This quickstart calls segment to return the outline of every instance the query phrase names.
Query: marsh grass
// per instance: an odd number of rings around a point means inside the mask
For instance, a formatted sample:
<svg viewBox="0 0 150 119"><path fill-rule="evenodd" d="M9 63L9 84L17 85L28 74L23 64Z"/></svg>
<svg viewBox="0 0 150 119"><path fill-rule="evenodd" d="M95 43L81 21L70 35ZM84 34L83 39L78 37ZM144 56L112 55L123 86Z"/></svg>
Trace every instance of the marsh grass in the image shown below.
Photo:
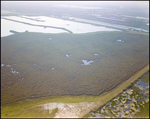
<svg viewBox="0 0 150 119"><path fill-rule="evenodd" d="M9 118L7 117L16 118L26 118L24 117L29 118L53 118L58 111L58 108L54 109L50 114L49 111L50 110L43 110L41 107L37 106L31 106L33 107L22 108L24 109L19 109L19 108L15 110L13 108L13 113L10 112L12 111L8 111L4 113L4 116L2 113L1 117L4 117Z"/></svg>
<svg viewBox="0 0 150 119"><path fill-rule="evenodd" d="M141 90L137 87L133 85L132 88L135 92L137 92ZM131 95L132 97L132 94ZM133 95L134 95L134 94L133 93Z"/></svg>
<svg viewBox="0 0 150 119"><path fill-rule="evenodd" d="M141 81L145 83L149 83L149 73L147 73L141 77L140 78Z"/></svg>
<svg viewBox="0 0 150 119"><path fill-rule="evenodd" d="M138 118L149 118L149 102L148 102L144 104L144 108L142 105L140 108L140 112L138 112L134 115Z"/></svg>
<svg viewBox="0 0 150 119"><path fill-rule="evenodd" d="M105 110L106 108L110 114L109 116L111 117L115 117L116 115L113 114L111 110L113 106L113 108L116 110L112 111L117 114L117 113L120 111L115 109L117 108L114 108L114 105L116 105L116 99L114 102L112 98L109 102L111 102L111 106L109 108L108 105L108 101L106 104L102 105L105 106ZM139 98L141 99L144 95L138 92L140 91L138 87L137 90L135 86L134 85L135 82L136 84L135 80L133 84L132 82L130 87L126 87L129 88L133 89L133 93L129 95L131 96L129 97L134 97L135 99L135 94L136 96L137 94L136 99ZM145 111L144 107L145 108L147 109L147 113L149 110L149 108L147 106L149 106L149 101L147 104L145 100L144 100L140 102L142 103L140 104L139 105L138 100L137 102L133 102L135 109L140 109L140 112L143 108L144 110ZM138 111L137 115L140 116L137 118L149 117L149 115L147 114L144 115L146 116L141 115L142 111L140 114ZM149 70L148 72L142 75L139 79L142 79L140 78L145 79L141 77L143 77L147 78L146 76L150 75L149 74ZM121 94L115 97L120 97L117 99L121 101L118 102L124 101L123 99L122 101L122 97L125 97L123 96ZM104 113L101 113L101 110L102 106L98 109L99 110L94 111L97 113L102 114ZM132 113L135 114L134 112L136 111L132 109L130 109L129 113L132 114ZM130 99L125 99L125 104L126 103L129 101L133 101ZM107 116L108 116L105 111L104 115ZM124 107L124 105L120 105L120 107ZM128 114L125 114L126 117ZM135 90L134 88L133 88L132 87L135 87ZM138 81L137 79L136 81ZM144 106L146 105L146 107Z"/></svg>
<svg viewBox="0 0 150 119"><path fill-rule="evenodd" d="M119 89L122 88L123 90L124 86L123 88L120 84L120 86L106 94L106 93L101 96L85 96L87 95L79 96L54 96L48 97L37 99L31 99L23 100L18 102L10 103L12 104L3 105L1 109L1 117L31 117L29 116L33 115L38 112L40 114L35 116L38 117L40 117L45 115L46 118L46 116L50 117L50 113L49 115L48 112L39 112L40 108L38 107L35 108L34 106L41 104L53 102L58 102L69 103L86 102L95 102L100 101L104 102L101 104L106 104ZM98 109L100 105L99 105L92 110L94 110ZM115 104L113 105L117 104L114 102L112 102L111 105ZM52 113L59 111L57 109ZM32 109L33 109L33 111L29 111ZM53 116L55 114L52 114L52 115ZM88 116L86 115L85 115L86 117ZM147 69L146 67L145 69ZM128 86L127 84L126 86ZM110 96L111 94L111 98ZM106 99L108 100L105 100ZM136 106L135 107L136 109Z"/></svg>
<svg viewBox="0 0 150 119"><path fill-rule="evenodd" d="M147 42L148 37L145 35L137 35L129 33L117 32L94 33L88 34L54 34L47 34L24 32L26 33L18 33L7 37L3 37L1 41L2 44L1 49L1 59L2 63L6 64L13 63L18 64L13 67L16 70L21 72L19 76L11 74L6 76L1 76L1 84L3 84L1 90L1 102L2 106L1 111L1 117L9 117L13 116L20 115L23 109L41 104L53 102L71 103L84 102L93 102L102 101L101 106L106 103L111 99L121 93L146 70L148 69L149 65L140 72L135 72L142 68L148 63L147 56L148 50L147 46L148 46ZM87 58L88 61L92 57L98 57L93 55L95 52L100 54L100 58L96 65L94 62L90 67L81 67L82 59ZM143 50L144 58L137 52L135 56L135 51L129 52L130 49ZM126 41L126 45L121 44L115 41L120 37ZM75 54L66 59L65 53ZM2 74L10 71L3 67L2 70ZM53 73L48 70L51 69L51 66L54 67ZM35 61L38 65L36 67L32 65ZM50 36L54 40L48 41ZM119 59L115 57L122 57L122 60L117 60ZM18 79L24 77L24 80L20 81ZM123 65L124 60L128 63ZM135 46L135 41L139 42ZM129 77L134 74L135 75L129 79ZM12 85L10 89L7 86ZM95 109L97 109L100 105L98 105ZM68 70L70 73L68 76ZM14 84L17 82L17 85ZM121 51L118 49L122 49ZM71 63L67 62L71 61Z"/></svg>
<svg viewBox="0 0 150 119"><path fill-rule="evenodd" d="M101 32L85 34L49 34L35 33L25 32L23 33L17 33L13 35L6 37L2 38L2 46L1 61L5 63L12 63L12 61L7 59L10 57L16 65L14 69L20 72L20 76L18 75L14 76L11 74L2 77L2 84L6 84L2 86L2 88L2 105L8 103L25 99L33 97L37 98L47 96L75 95L99 95L110 90L114 88L122 82L127 79L134 73L145 65L146 65L148 61L146 56L148 52L147 47L148 46L147 41L148 37L145 35L137 35L129 33L119 32ZM88 66L81 66L82 59L86 59L89 60L93 59L97 59L92 65ZM135 53L134 49L143 51L141 51L144 56L143 58L140 53ZM2 73L5 73L10 70L3 67ZM120 43L116 41L119 38L126 42ZM11 87L8 89L7 79L9 79ZM72 54L68 59L65 55L65 53ZM98 53L100 56L94 56L94 53ZM21 81L17 78L21 78L26 77ZM52 67L56 68L51 72ZM36 62L37 66L32 65ZM50 36L53 40L49 40ZM135 40L137 43L135 46ZM14 84L17 82L17 85ZM4 92L9 92L7 93L3 93Z"/></svg>

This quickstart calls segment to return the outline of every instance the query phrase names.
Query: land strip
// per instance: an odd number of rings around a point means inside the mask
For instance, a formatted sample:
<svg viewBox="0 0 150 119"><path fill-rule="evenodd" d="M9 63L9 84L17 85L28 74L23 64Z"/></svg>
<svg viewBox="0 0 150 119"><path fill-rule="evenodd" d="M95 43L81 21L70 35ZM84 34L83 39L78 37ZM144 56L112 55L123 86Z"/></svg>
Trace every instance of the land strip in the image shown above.
<svg viewBox="0 0 150 119"><path fill-rule="evenodd" d="M71 21L81 23L90 24L96 26L101 26L110 28L117 29L123 31L129 31L137 33L148 33L149 35L149 31L144 29L132 27L130 26L119 25L115 24L111 24L106 22L102 22L90 20L86 19L76 18L71 17L73 18L71 20L68 16L68 18L59 18L57 19L62 19Z"/></svg>
<svg viewBox="0 0 150 119"><path fill-rule="evenodd" d="M140 32L142 31L143 32L149 33L149 31L144 29L132 27L121 25L113 24L102 22L90 20L78 18L73 18L73 22L74 21L85 23L91 23L92 25L96 24L94 25L102 25L108 27L112 28L110 27L124 30L128 30Z"/></svg>

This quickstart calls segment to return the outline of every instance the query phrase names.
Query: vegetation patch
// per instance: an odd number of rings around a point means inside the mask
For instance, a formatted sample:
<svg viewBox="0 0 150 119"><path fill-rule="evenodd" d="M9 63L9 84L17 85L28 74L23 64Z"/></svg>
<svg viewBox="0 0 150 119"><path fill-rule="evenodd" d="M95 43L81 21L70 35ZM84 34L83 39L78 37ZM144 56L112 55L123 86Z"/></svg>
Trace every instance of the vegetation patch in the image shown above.
<svg viewBox="0 0 150 119"><path fill-rule="evenodd" d="M144 108L142 105L140 108L140 112L138 112L134 115L138 118L148 118L149 116L149 102L148 102L144 104Z"/></svg>
<svg viewBox="0 0 150 119"><path fill-rule="evenodd" d="M140 80L146 84L147 83L149 83L149 73L147 73L141 77L140 76Z"/></svg>

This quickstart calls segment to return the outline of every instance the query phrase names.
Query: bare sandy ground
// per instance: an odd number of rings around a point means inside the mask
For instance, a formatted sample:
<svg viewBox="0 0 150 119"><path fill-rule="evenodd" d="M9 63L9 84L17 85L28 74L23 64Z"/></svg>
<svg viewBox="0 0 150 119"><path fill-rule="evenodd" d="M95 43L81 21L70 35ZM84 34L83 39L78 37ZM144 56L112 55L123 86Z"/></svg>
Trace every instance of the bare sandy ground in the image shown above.
<svg viewBox="0 0 150 119"><path fill-rule="evenodd" d="M49 110L49 114L50 113L56 108L58 108L58 112L56 113L55 118L77 118L81 117L85 114L89 112L89 111L101 103L99 102L82 102L78 103L45 103L47 104L37 105L40 106L44 107L45 110Z"/></svg>

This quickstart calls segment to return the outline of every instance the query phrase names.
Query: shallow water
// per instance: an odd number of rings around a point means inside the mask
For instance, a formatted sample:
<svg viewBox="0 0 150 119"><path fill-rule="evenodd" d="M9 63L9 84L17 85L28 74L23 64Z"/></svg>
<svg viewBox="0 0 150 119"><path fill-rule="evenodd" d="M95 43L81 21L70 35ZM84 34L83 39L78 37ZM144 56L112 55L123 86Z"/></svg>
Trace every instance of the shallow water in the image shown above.
<svg viewBox="0 0 150 119"><path fill-rule="evenodd" d="M143 81L140 81L136 82L140 85L137 87L141 87L145 89L149 86L149 84L145 84Z"/></svg>
<svg viewBox="0 0 150 119"><path fill-rule="evenodd" d="M18 16L8 16L3 18L6 18L22 22L31 23L29 24L39 25L52 26L65 28L73 32L74 33L86 33L90 32L105 31L117 31L119 30L113 29L112 29L104 27L95 26L88 24L79 23L65 20L54 18L43 16L30 17L26 16L27 17L25 18L20 17ZM59 33L66 32L66 31L59 29L50 28L42 27L27 25L22 23L18 23L16 22L3 19L1 19L1 37L13 34L8 31L13 30L14 30L18 32L23 32L27 30L30 32L34 32L51 33ZM25 19L28 18L36 19L39 18L41 20L43 20L43 22L35 21L36 20ZM20 27L15 27L18 26Z"/></svg>
<svg viewBox="0 0 150 119"><path fill-rule="evenodd" d="M62 33L66 32L67 33L66 31L59 29L50 28L46 28L42 27L34 26L29 25L20 23L7 20L3 19L1 19L1 37L7 36L10 35L14 34L9 31L12 30L19 32L25 32L26 30L30 32L34 32L49 33ZM17 27L18 26L20 27Z"/></svg>

